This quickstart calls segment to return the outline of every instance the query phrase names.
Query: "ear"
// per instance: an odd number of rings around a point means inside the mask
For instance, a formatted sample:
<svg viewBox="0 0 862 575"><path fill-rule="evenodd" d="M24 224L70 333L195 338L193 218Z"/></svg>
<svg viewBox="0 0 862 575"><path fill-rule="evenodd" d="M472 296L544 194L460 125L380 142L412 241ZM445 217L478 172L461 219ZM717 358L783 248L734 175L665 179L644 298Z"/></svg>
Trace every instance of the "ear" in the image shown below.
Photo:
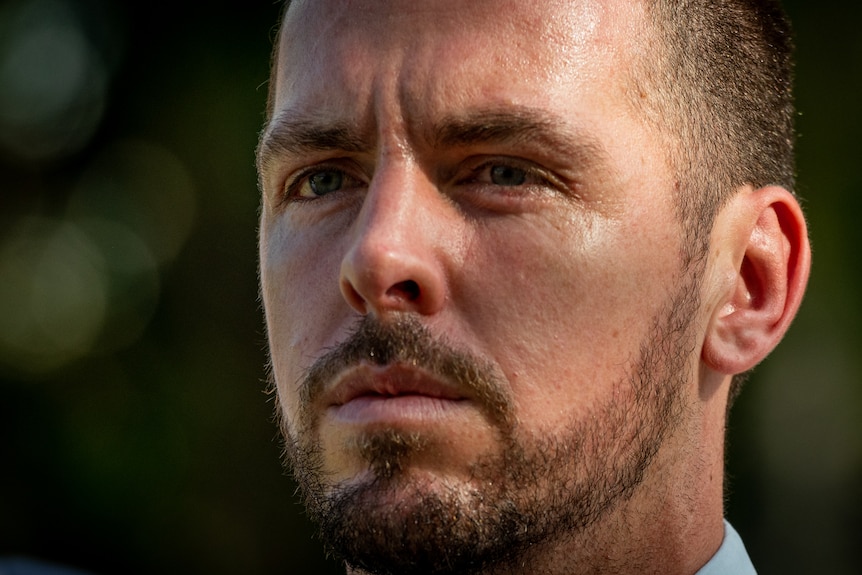
<svg viewBox="0 0 862 575"><path fill-rule="evenodd" d="M702 349L702 359L711 369L726 375L742 373L755 366L778 344L798 311L809 276L811 257L806 224L801 208L793 195L781 187L767 187L756 190L749 188L740 191L717 217L711 240L715 260L711 269L720 280L721 287L713 300L714 306Z"/></svg>

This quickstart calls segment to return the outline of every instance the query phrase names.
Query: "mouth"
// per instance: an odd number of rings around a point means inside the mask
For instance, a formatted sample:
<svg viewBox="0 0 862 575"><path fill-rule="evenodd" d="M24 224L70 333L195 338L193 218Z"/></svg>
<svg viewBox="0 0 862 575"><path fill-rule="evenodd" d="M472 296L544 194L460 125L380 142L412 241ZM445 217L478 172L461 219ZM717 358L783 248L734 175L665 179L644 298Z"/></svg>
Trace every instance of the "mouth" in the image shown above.
<svg viewBox="0 0 862 575"><path fill-rule="evenodd" d="M369 425L373 424L390 425L422 422L450 417L468 403L470 398L454 384L440 379L425 371L412 366L399 364L382 366L361 364L343 373L326 397L327 411L337 422L357 425Z"/></svg>

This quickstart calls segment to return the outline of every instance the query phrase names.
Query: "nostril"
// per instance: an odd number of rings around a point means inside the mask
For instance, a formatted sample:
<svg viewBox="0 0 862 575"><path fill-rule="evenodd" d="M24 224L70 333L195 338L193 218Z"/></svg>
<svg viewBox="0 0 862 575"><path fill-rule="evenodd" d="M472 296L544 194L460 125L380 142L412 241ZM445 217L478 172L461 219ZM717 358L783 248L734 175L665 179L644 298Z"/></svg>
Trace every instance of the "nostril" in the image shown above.
<svg viewBox="0 0 862 575"><path fill-rule="evenodd" d="M393 297L401 298L407 301L417 301L420 295L420 288L416 281L412 280L405 280L394 285L387 290L387 295Z"/></svg>

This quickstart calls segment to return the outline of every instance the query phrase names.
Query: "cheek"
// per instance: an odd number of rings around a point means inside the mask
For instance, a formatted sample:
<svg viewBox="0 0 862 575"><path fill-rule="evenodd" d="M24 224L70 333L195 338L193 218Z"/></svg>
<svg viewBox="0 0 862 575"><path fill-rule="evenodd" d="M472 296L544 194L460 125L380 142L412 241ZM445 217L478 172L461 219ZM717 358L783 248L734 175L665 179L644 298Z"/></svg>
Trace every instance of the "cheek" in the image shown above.
<svg viewBox="0 0 862 575"><path fill-rule="evenodd" d="M468 277L461 286L463 301L470 302L476 339L490 346L485 352L498 362L510 382L522 418L551 423L556 419L568 418L591 405L627 378L646 338L650 335L653 317L664 301L675 270L667 251L657 246L658 236L629 241L632 231L619 221L598 220L577 225L565 221L561 225L527 229L488 228L471 254ZM655 261L654 251L664 254L662 261Z"/></svg>
<svg viewBox="0 0 862 575"><path fill-rule="evenodd" d="M338 288L338 273L340 262L335 246L327 246L312 238L299 234L289 234L280 229L263 225L261 231L260 264L262 301L264 305L272 365L283 406L292 414L296 406L296 384L321 349L331 345L342 327L344 315L336 312L345 307Z"/></svg>

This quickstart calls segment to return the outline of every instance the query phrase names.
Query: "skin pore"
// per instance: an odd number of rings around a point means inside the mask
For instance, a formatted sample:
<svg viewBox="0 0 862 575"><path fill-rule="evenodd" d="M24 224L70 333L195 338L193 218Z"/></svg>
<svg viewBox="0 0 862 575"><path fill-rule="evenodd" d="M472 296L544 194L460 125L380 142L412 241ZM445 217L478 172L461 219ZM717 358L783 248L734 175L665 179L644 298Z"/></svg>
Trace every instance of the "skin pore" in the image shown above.
<svg viewBox="0 0 862 575"><path fill-rule="evenodd" d="M687 254L673 196L676 182L660 137L631 104L629 72L638 38L647 33L641 5L623 0L528 2L294 2L283 23L270 119L259 149L263 209L261 214L261 284L270 342L272 375L289 459L324 540L356 573L694 573L721 545L723 426L731 370L756 360L763 349L739 352L735 334L746 331L734 298L746 300L752 277L738 279L748 240L758 226L780 235L794 220L795 212L780 212L777 232L761 214L788 198L744 188L717 216L709 253L693 264ZM801 293L780 307L793 313Z"/></svg>

